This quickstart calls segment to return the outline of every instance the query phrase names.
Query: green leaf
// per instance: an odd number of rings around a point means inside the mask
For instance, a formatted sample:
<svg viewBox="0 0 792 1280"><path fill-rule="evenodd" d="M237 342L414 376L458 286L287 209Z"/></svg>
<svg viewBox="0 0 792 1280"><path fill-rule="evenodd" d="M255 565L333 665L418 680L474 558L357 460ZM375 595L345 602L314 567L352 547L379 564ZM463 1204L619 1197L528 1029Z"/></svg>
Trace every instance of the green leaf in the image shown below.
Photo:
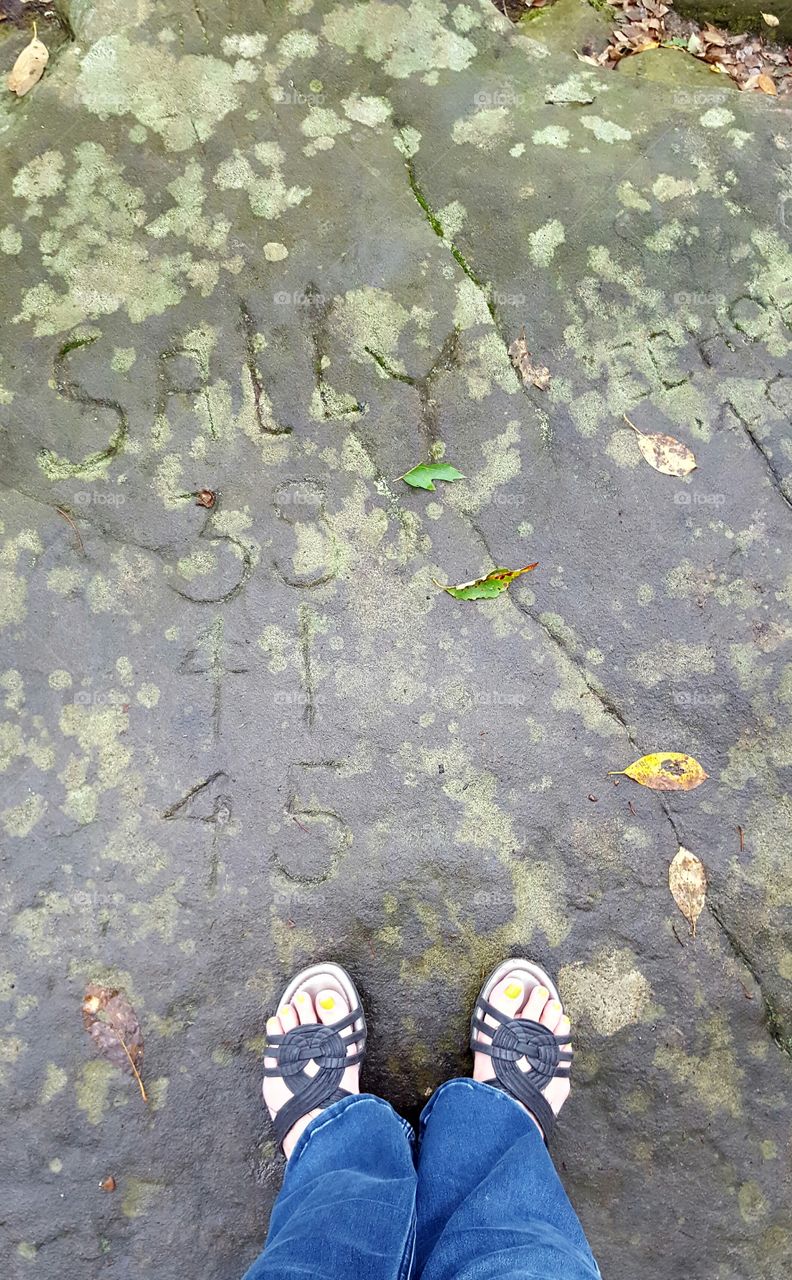
<svg viewBox="0 0 792 1280"><path fill-rule="evenodd" d="M503 567L499 567L493 570L486 576L473 581L452 586L438 583L445 591L456 599L465 600L488 599L496 597L506 590L515 579L521 575L532 570L538 566L538 561L517 570L510 570Z"/></svg>
<svg viewBox="0 0 792 1280"><path fill-rule="evenodd" d="M412 487L426 490L435 491L434 480L441 480L451 482L464 478L463 474L450 464L439 462L433 462L425 464L420 464L405 473L401 478Z"/></svg>

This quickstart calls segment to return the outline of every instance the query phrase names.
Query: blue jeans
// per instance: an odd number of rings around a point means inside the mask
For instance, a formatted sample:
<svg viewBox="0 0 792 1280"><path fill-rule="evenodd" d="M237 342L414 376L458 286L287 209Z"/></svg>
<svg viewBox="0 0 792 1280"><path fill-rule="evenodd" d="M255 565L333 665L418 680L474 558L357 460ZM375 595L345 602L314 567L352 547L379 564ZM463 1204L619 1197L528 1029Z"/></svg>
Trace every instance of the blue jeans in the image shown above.
<svg viewBox="0 0 792 1280"><path fill-rule="evenodd" d="M365 1094L335 1103L310 1123L294 1148L271 1219L264 1251L248 1270L243 1280L482 1280L599 1280L600 1272L536 1126L524 1110L501 1090L465 1078L442 1084L422 1111L417 1159L413 1130L383 1099Z"/></svg>

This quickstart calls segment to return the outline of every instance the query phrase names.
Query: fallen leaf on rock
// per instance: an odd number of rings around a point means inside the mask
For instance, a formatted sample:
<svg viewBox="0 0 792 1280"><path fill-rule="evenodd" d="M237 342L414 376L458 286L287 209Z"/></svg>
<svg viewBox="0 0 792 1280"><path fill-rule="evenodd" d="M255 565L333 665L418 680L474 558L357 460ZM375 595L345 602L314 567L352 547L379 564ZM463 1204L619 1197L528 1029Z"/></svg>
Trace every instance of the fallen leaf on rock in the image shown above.
<svg viewBox="0 0 792 1280"><path fill-rule="evenodd" d="M435 583L456 599L469 600L495 598L508 588L517 577L538 567L538 561L517 570L510 570L499 566L484 577L469 582L451 586L440 583Z"/></svg>
<svg viewBox="0 0 792 1280"><path fill-rule="evenodd" d="M520 335L509 347L508 351L512 364L525 385L532 384L545 391L549 385L551 376L549 371L546 367L534 364L526 342L524 326Z"/></svg>
<svg viewBox="0 0 792 1280"><path fill-rule="evenodd" d="M411 487L435 491L434 480L442 480L450 483L464 478L463 474L450 464L439 462L432 462L424 464L419 464L399 477Z"/></svg>
<svg viewBox="0 0 792 1280"><path fill-rule="evenodd" d="M624 419L636 434L639 448L646 461L659 472L681 478L697 467L695 457L689 448L673 437L659 433L644 434L625 414Z"/></svg>
<svg viewBox="0 0 792 1280"><path fill-rule="evenodd" d="M775 82L771 76L765 73L761 73L757 78L756 85L762 92L771 96L777 96L777 90Z"/></svg>
<svg viewBox="0 0 792 1280"><path fill-rule="evenodd" d="M139 1021L134 1009L123 991L90 983L85 992L82 1004L83 1024L96 1046L111 1063L120 1069L130 1071L136 1080L144 1102L148 1101L139 1068L143 1057L143 1039Z"/></svg>
<svg viewBox="0 0 792 1280"><path fill-rule="evenodd" d="M100 1189L106 1192L113 1192L116 1188L117 1184L115 1179L111 1174L101 1181L99 1185Z"/></svg>
<svg viewBox="0 0 792 1280"><path fill-rule="evenodd" d="M19 97L23 96L40 80L49 59L49 52L43 42L34 34L33 38L18 56L7 79L7 87Z"/></svg>
<svg viewBox="0 0 792 1280"><path fill-rule="evenodd" d="M617 771L609 771L609 774L624 774L644 786L658 790L691 790L700 785L708 776L699 763L692 757L684 753L674 752L658 752L645 755L623 770Z"/></svg>
<svg viewBox="0 0 792 1280"><path fill-rule="evenodd" d="M679 909L688 921L691 929L691 935L695 937L696 923L704 907L707 887L706 873L703 864L696 855L680 845L676 855L669 866L669 888Z"/></svg>
<svg viewBox="0 0 792 1280"><path fill-rule="evenodd" d="M779 19L775 14L762 12L761 15L766 24L771 27L777 27L779 24Z"/></svg>
<svg viewBox="0 0 792 1280"><path fill-rule="evenodd" d="M216 492L208 488L204 488L196 493L196 505L210 509L215 506L217 498Z"/></svg>

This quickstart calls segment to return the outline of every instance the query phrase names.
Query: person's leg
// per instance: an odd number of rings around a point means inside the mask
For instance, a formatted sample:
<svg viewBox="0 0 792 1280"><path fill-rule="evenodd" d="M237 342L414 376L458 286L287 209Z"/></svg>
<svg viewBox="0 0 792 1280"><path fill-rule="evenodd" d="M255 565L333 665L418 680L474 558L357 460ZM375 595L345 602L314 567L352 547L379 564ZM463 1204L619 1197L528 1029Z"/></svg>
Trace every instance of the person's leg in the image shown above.
<svg viewBox="0 0 792 1280"><path fill-rule="evenodd" d="M411 1273L414 1246L416 1177L412 1149L412 1128L383 1099L364 1094L339 1101L312 1120L297 1142L288 1160L283 1185L272 1212L264 1251L247 1272L243 1280L405 1280Z"/></svg>
<svg viewBox="0 0 792 1280"><path fill-rule="evenodd" d="M268 1050L264 1060L264 1099L288 1160L282 1189L272 1211L265 1250L246 1272L245 1280L405 1280L411 1273L414 1249L416 1176L413 1154L413 1130L383 1099L359 1093L359 1066L365 1051L366 1023L354 984L344 970L330 963L305 969L287 988L276 1016L267 1021Z"/></svg>
<svg viewBox="0 0 792 1280"><path fill-rule="evenodd" d="M529 1111L506 1092L501 1080L503 1069L499 1046L527 1033L546 1050L550 1038L536 1031L537 1024L560 1037L562 1046L570 1028L560 1004L543 985L509 974L494 987L488 998L496 1016L480 1018L492 1030L495 1042L481 1030L474 1030L474 1039L490 1050L474 1054L474 1080L451 1080L439 1088L424 1110L421 1122L421 1144L418 1170L416 1276L430 1280L597 1280L599 1272L581 1227L552 1164L539 1123ZM535 1105L548 1127L569 1092L569 1080L561 1073L550 1079L541 1091L550 1111ZM510 1061L522 1071L530 1071L528 1061L513 1055ZM544 1076L537 1060L535 1081Z"/></svg>

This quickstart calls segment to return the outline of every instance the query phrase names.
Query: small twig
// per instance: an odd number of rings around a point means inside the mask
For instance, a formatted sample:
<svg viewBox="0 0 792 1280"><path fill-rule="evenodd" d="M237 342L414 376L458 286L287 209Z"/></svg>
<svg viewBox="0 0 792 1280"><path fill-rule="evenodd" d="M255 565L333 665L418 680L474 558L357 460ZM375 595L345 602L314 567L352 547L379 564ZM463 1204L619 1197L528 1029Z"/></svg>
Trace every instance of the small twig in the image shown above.
<svg viewBox="0 0 792 1280"><path fill-rule="evenodd" d="M312 834L307 827L304 826L294 815L290 815L292 819L304 833L310 835Z"/></svg>
<svg viewBox="0 0 792 1280"><path fill-rule="evenodd" d="M69 524L72 528L77 538L80 550L83 555L85 555L85 548L78 528L75 522L69 513L65 509L58 507L54 508Z"/></svg>
<svg viewBox="0 0 792 1280"><path fill-rule="evenodd" d="M738 824L737 829L739 836L739 848L740 852L743 852L745 848L744 829Z"/></svg>
<svg viewBox="0 0 792 1280"><path fill-rule="evenodd" d="M143 1101L148 1104L148 1100L144 1085L140 1074L122 1036L111 1027L125 1053L130 1065L131 1069L139 1087Z"/></svg>
<svg viewBox="0 0 792 1280"><path fill-rule="evenodd" d="M676 925L672 923L672 930L676 939L680 946L684 947L684 943L677 932Z"/></svg>

